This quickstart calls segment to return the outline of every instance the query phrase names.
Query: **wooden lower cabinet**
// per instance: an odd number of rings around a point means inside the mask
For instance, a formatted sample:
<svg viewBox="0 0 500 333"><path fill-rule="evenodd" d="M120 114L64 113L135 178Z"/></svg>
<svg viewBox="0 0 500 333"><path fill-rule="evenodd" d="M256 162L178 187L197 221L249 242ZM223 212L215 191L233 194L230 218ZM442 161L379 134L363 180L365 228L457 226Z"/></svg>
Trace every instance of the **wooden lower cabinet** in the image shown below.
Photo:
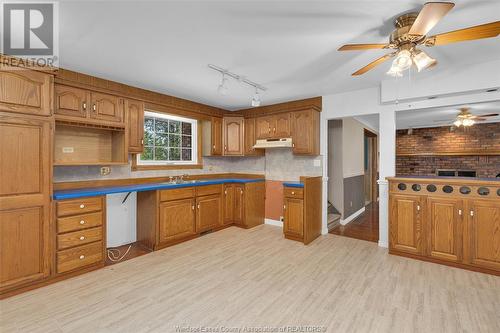
<svg viewBox="0 0 500 333"><path fill-rule="evenodd" d="M479 199L469 201L468 224L468 241L465 245L469 254L468 263L478 267L495 270L500 272L500 200L485 200Z"/></svg>
<svg viewBox="0 0 500 333"><path fill-rule="evenodd" d="M234 184L225 184L224 186L223 197L223 224L227 225L233 223L234 219L234 215L235 193L235 189Z"/></svg>
<svg viewBox="0 0 500 333"><path fill-rule="evenodd" d="M426 179L418 184L419 179L391 178L389 182L389 249L390 253L454 266L489 273L500 275L500 199L500 185L493 180L490 184L484 181L470 180L463 180L463 184L443 179ZM411 192L421 192L417 194L408 194ZM487 195L491 197L482 198Z"/></svg>
<svg viewBox="0 0 500 333"><path fill-rule="evenodd" d="M236 184L235 186L234 184L234 200L233 219L234 223L239 225L243 225L245 220L245 194L244 185L240 184Z"/></svg>
<svg viewBox="0 0 500 333"><path fill-rule="evenodd" d="M202 232L210 230L218 227L222 225L222 202L221 197L218 193L213 195L209 195L196 198L196 203L197 209L196 220L197 232Z"/></svg>
<svg viewBox="0 0 500 333"><path fill-rule="evenodd" d="M427 197L427 214L426 223L427 255L434 258L450 261L460 262L462 259L462 237L463 225L462 221L463 213L463 205L462 200L453 198Z"/></svg>
<svg viewBox="0 0 500 333"><path fill-rule="evenodd" d="M195 201L193 197L192 199L177 200L160 203L159 222L159 237L161 243L168 243L172 241L192 236L196 234L195 209Z"/></svg>
<svg viewBox="0 0 500 333"><path fill-rule="evenodd" d="M423 233L422 216L422 198L419 196L405 195L393 195L390 199L389 207L390 215L390 219L389 248L412 254L424 254L424 243L422 240Z"/></svg>
<svg viewBox="0 0 500 333"><path fill-rule="evenodd" d="M285 198L284 203L284 232L286 236L302 238L303 236L303 218L304 220L303 211L303 199Z"/></svg>

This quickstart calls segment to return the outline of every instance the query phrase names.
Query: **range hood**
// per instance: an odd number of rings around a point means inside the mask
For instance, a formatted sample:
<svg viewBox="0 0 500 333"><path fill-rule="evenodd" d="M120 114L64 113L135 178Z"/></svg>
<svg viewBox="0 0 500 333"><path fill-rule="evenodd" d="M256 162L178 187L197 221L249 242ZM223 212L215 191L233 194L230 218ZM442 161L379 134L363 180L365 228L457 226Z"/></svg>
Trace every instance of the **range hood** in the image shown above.
<svg viewBox="0 0 500 333"><path fill-rule="evenodd" d="M271 139L257 140L255 146L254 144L253 148L263 149L272 148L284 148L282 147L291 148L292 146L292 138L280 138L278 139Z"/></svg>

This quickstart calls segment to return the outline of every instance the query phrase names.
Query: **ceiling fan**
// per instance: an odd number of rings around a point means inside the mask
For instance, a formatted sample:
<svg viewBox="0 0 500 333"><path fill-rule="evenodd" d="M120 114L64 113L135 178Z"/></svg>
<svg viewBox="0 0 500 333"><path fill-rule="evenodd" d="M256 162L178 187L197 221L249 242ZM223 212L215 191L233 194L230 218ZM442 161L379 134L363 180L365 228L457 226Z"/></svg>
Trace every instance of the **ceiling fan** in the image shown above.
<svg viewBox="0 0 500 333"><path fill-rule="evenodd" d="M472 115L470 112L470 108L464 107L459 109L460 111L453 122L454 127L458 127L462 126L465 127L469 127L475 124L477 122L484 121L488 120L486 118L498 116L498 113L485 114L479 115ZM441 123L449 123L451 120L437 120L434 122Z"/></svg>
<svg viewBox="0 0 500 333"><path fill-rule="evenodd" d="M375 60L352 74L352 76L358 76L363 74L391 58L395 57L391 67L387 74L394 76L402 76L402 72L414 65L419 72L425 68L429 68L437 64L436 60L432 58L423 51L416 47L421 45L428 47L443 45L456 42L494 37L500 35L500 21L493 22L431 36L426 36L429 32L456 4L449 2L429 2L424 4L422 10L418 13L414 12L405 14L400 16L396 19L394 24L396 29L392 32L389 38L389 43L385 44L348 44L344 45L337 50L341 51L377 49L394 49L395 51L385 55Z"/></svg>

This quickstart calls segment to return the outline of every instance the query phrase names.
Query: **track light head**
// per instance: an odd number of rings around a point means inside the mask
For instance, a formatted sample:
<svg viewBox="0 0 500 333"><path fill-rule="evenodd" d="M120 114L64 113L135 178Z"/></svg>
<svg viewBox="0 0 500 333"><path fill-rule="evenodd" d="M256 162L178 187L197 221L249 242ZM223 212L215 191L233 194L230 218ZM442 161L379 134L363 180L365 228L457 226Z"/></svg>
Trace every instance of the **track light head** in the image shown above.
<svg viewBox="0 0 500 333"><path fill-rule="evenodd" d="M227 77L226 79L224 72L222 75L222 80L217 90L219 94L223 95L227 95L228 91L227 82Z"/></svg>
<svg viewBox="0 0 500 333"><path fill-rule="evenodd" d="M259 107L261 105L261 101L260 96L258 92L258 88L256 88L255 93L252 99L251 103L252 107Z"/></svg>

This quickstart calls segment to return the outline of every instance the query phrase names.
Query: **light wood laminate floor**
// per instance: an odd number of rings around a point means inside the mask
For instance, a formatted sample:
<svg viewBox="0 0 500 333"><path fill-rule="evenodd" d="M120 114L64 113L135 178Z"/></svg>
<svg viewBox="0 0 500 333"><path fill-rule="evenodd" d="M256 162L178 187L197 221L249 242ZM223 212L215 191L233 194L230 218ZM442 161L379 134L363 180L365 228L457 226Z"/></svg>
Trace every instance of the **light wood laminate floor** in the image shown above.
<svg viewBox="0 0 500 333"><path fill-rule="evenodd" d="M284 239L279 227L265 225L248 230L232 227L200 238L71 279L0 301L0 332L176 332L176 326L234 327L251 326L313 325L322 326L329 332L500 332L500 278L494 276L388 255L386 250L373 243L329 234L321 237L308 246Z"/></svg>

